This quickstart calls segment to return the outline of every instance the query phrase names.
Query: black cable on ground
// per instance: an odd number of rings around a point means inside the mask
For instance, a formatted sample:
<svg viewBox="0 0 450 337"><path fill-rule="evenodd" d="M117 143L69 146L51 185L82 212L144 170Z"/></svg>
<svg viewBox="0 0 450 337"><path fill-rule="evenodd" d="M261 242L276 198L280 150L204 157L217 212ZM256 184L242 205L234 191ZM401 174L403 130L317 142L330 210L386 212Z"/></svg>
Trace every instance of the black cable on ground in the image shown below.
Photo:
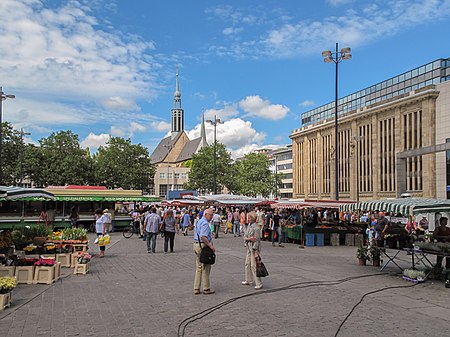
<svg viewBox="0 0 450 337"><path fill-rule="evenodd" d="M355 304L339 326L337 331L336 332L335 337L337 337L342 327L351 315L356 308L361 304L365 297L370 295L376 293L391 289L406 288L410 288L418 285L418 283L415 284L403 286L396 286L386 287L369 292L364 294L359 301Z"/></svg>
<svg viewBox="0 0 450 337"><path fill-rule="evenodd" d="M217 310L229 304L241 299L253 296L288 290L312 287L317 286L328 286L335 285L349 281L363 278L384 275L387 273L377 273L375 274L370 274L350 277L334 281L310 281L300 282L289 285L283 287L271 289L266 290L242 295L230 299L208 308L202 311L188 317L181 322L178 327L178 337L184 337L187 326L192 323L203 318Z"/></svg>

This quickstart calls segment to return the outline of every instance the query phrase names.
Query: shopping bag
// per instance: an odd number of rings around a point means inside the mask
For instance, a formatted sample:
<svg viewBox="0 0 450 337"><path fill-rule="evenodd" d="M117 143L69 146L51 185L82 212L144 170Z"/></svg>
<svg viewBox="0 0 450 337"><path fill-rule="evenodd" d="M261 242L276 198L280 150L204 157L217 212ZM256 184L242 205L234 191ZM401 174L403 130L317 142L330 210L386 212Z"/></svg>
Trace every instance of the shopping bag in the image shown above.
<svg viewBox="0 0 450 337"><path fill-rule="evenodd" d="M265 277L269 275L269 274L263 262L262 262L260 257L258 257L257 260L256 271L257 277Z"/></svg>
<svg viewBox="0 0 450 337"><path fill-rule="evenodd" d="M228 230L232 230L233 228L233 224L232 223L228 221L227 224L227 226Z"/></svg>
<svg viewBox="0 0 450 337"><path fill-rule="evenodd" d="M106 233L103 237L104 243L105 245L110 244L110 236L107 234Z"/></svg>
<svg viewBox="0 0 450 337"><path fill-rule="evenodd" d="M200 262L206 264L214 264L216 256L214 252L210 247L205 245L206 246L202 247L200 255Z"/></svg>

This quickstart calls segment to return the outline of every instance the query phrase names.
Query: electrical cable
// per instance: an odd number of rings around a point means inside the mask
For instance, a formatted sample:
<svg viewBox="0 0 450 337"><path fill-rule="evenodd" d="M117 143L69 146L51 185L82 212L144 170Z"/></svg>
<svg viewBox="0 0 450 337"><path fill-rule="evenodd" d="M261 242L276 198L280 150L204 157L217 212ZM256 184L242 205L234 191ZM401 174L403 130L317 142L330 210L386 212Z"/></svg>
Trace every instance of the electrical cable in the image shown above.
<svg viewBox="0 0 450 337"><path fill-rule="evenodd" d="M350 311L341 323L338 328L336 332L335 337L337 337L342 327L351 315L356 308L361 304L365 297L370 295L376 293L391 289L406 288L410 288L418 285L418 283L414 284L405 286L396 286L386 287L365 293L358 302L354 305Z"/></svg>
<svg viewBox="0 0 450 337"><path fill-rule="evenodd" d="M186 318L179 324L178 329L178 337L184 337L187 326L192 323L203 318L217 310L229 304L241 299L249 297L254 296L288 290L305 288L319 286L327 286L336 285L353 280L358 279L376 276L385 275L388 273L377 273L375 274L370 274L350 277L338 280L332 281L310 281L300 282L289 285L282 287L260 291L261 292L250 293L235 297L208 308L202 311L190 316Z"/></svg>

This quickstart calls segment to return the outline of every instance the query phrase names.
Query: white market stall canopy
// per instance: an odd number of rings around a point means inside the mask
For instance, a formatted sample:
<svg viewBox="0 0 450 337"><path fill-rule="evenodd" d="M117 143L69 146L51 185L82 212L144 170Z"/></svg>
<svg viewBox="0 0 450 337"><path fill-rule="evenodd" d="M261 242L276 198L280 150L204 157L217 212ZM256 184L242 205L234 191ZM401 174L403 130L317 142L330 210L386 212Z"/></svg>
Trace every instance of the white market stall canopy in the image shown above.
<svg viewBox="0 0 450 337"><path fill-rule="evenodd" d="M43 189L35 188L26 188L10 186L0 186L0 197L4 200L14 201L31 200L53 200L55 199L53 194Z"/></svg>
<svg viewBox="0 0 450 337"><path fill-rule="evenodd" d="M241 195L219 194L214 195L200 196L197 197L189 195L190 196L184 196L183 199L194 199L205 203L206 204L214 204L219 206L234 205L253 205L261 202L265 199L259 198L254 198Z"/></svg>
<svg viewBox="0 0 450 337"><path fill-rule="evenodd" d="M400 199L392 199L369 201L362 202L343 205L340 208L341 211L353 211L357 210L368 211L382 211L395 213L399 213L405 215L413 215L423 213L429 213L450 211L450 200L440 199L409 198L402 198Z"/></svg>
<svg viewBox="0 0 450 337"><path fill-rule="evenodd" d="M288 209L299 209L310 208L331 209L337 209L344 205L353 204L354 201L328 200L320 200L291 199L287 200L283 200L270 204L271 208Z"/></svg>

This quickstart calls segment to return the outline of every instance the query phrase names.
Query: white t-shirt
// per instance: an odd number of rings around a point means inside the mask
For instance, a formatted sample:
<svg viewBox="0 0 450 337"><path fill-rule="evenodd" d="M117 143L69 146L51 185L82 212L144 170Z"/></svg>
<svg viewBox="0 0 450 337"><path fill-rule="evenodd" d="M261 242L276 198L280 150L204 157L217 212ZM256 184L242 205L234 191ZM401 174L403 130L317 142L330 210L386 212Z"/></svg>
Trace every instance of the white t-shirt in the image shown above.
<svg viewBox="0 0 450 337"><path fill-rule="evenodd" d="M104 223L108 223L107 216L103 214L103 215L96 220L96 233L102 233L103 231L103 229Z"/></svg>

